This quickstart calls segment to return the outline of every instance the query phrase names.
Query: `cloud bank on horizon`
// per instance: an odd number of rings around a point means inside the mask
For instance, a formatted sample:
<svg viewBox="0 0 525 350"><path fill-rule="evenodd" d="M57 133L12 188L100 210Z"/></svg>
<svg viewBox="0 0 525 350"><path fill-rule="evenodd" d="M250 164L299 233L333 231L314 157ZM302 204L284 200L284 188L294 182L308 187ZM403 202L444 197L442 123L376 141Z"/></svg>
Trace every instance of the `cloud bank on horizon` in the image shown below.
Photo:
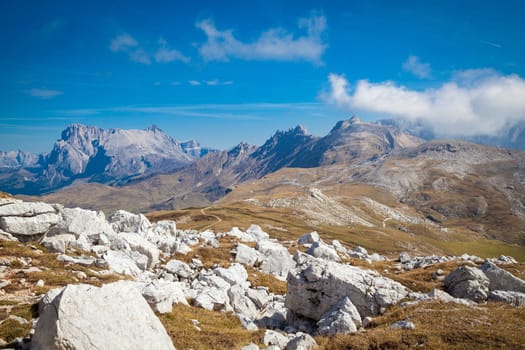
<svg viewBox="0 0 525 350"><path fill-rule="evenodd" d="M379 114L384 117L399 118L422 123L430 126L436 135L453 137L483 135L497 135L507 128L518 122L525 121L525 80L517 75L503 75L491 69L458 70L450 80L435 88L428 88L420 91L389 81L375 83L367 80L359 80L352 85L343 75L331 73L328 78L330 86L328 90L321 93L321 98L326 102L351 111L361 111Z"/></svg>

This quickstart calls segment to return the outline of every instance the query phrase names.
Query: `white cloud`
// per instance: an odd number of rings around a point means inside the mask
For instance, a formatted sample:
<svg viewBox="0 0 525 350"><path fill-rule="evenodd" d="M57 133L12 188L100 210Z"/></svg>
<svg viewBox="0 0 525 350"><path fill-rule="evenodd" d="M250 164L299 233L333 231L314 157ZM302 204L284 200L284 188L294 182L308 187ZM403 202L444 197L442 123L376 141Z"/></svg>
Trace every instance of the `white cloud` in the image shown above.
<svg viewBox="0 0 525 350"><path fill-rule="evenodd" d="M231 58L237 58L247 60L305 61L311 62L315 64L322 64L321 58L328 45L323 41L322 36L326 29L326 18L323 16L313 16L309 18L303 18L298 21L298 28L306 30L306 35L297 36L281 28L271 28L261 34L258 39L252 42L243 42L237 39L231 29L221 31L216 28L214 23L209 19L196 23L197 28L201 29L207 37L207 41L199 47L199 51L202 57L208 61L227 61Z"/></svg>
<svg viewBox="0 0 525 350"><path fill-rule="evenodd" d="M348 110L378 113L384 116L403 118L422 121L430 125L437 136L469 136L481 134L496 135L506 127L516 122L525 120L525 80L516 75L502 75L494 71L486 70L469 70L457 72L452 80L435 89L428 89L421 91L412 90L390 81L375 83L364 80L357 81L354 88L350 89L348 82L343 75L329 74L330 90L321 94L321 98L327 102Z"/></svg>
<svg viewBox="0 0 525 350"><path fill-rule="evenodd" d="M201 82L196 80L189 80L188 83L193 86L197 86L201 85Z"/></svg>
<svg viewBox="0 0 525 350"><path fill-rule="evenodd" d="M415 56L409 56L402 66L404 70L414 75L419 78L431 78L431 69L429 63L424 63L420 61L419 57Z"/></svg>
<svg viewBox="0 0 525 350"><path fill-rule="evenodd" d="M125 33L117 36L110 42L110 49L115 53L123 52L127 54L130 60L147 65L151 64L153 57L157 63L169 63L178 60L187 63L190 59L177 50L170 48L166 40L162 38L158 41L158 47L155 54L150 54L140 45L138 41L129 34Z"/></svg>
<svg viewBox="0 0 525 350"><path fill-rule="evenodd" d="M31 89L26 91L26 93L34 97L37 97L43 99L50 99L58 96L63 94L63 92L58 90L45 89L37 88L33 88Z"/></svg>
<svg viewBox="0 0 525 350"><path fill-rule="evenodd" d="M127 53L130 60L147 65L151 64L151 60L149 56L134 38L130 34L125 33L117 36L112 40L111 39L110 48L111 50L116 53L122 52Z"/></svg>
<svg viewBox="0 0 525 350"><path fill-rule="evenodd" d="M159 47L155 55L155 59L157 63L169 63L173 61L181 61L186 63L190 61L190 58L184 55L177 50L169 48L167 41L160 37L159 42Z"/></svg>
<svg viewBox="0 0 525 350"><path fill-rule="evenodd" d="M117 52L126 51L132 48L139 46L138 42L131 36L130 35L126 33L126 34L119 35L114 38L110 43L110 47L113 52Z"/></svg>

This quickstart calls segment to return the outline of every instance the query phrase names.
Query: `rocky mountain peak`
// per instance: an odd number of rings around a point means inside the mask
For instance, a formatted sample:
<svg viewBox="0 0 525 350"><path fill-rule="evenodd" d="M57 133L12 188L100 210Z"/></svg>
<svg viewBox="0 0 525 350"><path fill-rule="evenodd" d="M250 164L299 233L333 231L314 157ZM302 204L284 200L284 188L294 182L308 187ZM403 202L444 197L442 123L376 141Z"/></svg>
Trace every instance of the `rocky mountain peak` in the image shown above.
<svg viewBox="0 0 525 350"><path fill-rule="evenodd" d="M163 132L157 125L153 124L145 129L147 130L145 131L149 131L154 133L159 132Z"/></svg>

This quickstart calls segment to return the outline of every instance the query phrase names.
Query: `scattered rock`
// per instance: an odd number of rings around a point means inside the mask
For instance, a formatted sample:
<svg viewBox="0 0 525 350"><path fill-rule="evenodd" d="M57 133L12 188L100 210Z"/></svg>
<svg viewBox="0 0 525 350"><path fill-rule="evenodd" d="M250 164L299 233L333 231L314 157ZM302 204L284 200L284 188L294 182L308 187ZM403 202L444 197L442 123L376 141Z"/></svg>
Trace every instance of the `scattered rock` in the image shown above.
<svg viewBox="0 0 525 350"><path fill-rule="evenodd" d="M276 331L270 330L266 330L262 341L263 343L264 344L268 346L273 345L277 346L281 349L285 349L289 341L288 337Z"/></svg>
<svg viewBox="0 0 525 350"><path fill-rule="evenodd" d="M489 296L489 300L497 301L506 303L517 307L521 307L525 306L525 293L518 292L514 291L506 291L496 290L490 292Z"/></svg>
<svg viewBox="0 0 525 350"><path fill-rule="evenodd" d="M313 243L307 253L317 258L333 261L340 262L341 260L336 251L333 247L327 245L320 241L318 241Z"/></svg>
<svg viewBox="0 0 525 350"><path fill-rule="evenodd" d="M481 302L487 300L489 291L489 286L490 282L488 277L478 268L467 266L462 266L449 274L444 281L444 286L448 293L457 298L466 298L477 302Z"/></svg>
<svg viewBox="0 0 525 350"><path fill-rule="evenodd" d="M492 292L494 290L513 291L523 293L525 293L525 281L518 278L509 272L503 269L492 263L487 261L481 267L481 269L488 278L489 278L490 282L489 288Z"/></svg>
<svg viewBox="0 0 525 350"><path fill-rule="evenodd" d="M299 244L312 244L312 243L320 241L320 237L318 233L315 231L308 233L300 237L297 242Z"/></svg>
<svg viewBox="0 0 525 350"><path fill-rule="evenodd" d="M371 316L380 313L381 309L394 304L408 295L407 289L399 283L387 278L383 277L376 272L349 265L316 259L302 253L296 253L296 259L299 266L288 275L287 283L286 306L295 313L314 320L319 321L324 314L345 297L348 297L358 310L361 317Z"/></svg>
<svg viewBox="0 0 525 350"><path fill-rule="evenodd" d="M286 279L287 274L295 265L293 258L285 247L278 243L266 240L268 241L261 241L257 242L256 249L266 257L261 264L260 268L264 273L271 274L282 280Z"/></svg>
<svg viewBox="0 0 525 350"><path fill-rule="evenodd" d="M257 344L251 343L247 345L242 347L241 350L257 350L261 349L256 345Z"/></svg>
<svg viewBox="0 0 525 350"><path fill-rule="evenodd" d="M356 332L361 325L361 318L358 311L351 301L348 297L344 297L341 301L335 304L328 312L327 311L317 323L318 328L317 333L321 335L331 336L337 333L346 334Z"/></svg>
<svg viewBox="0 0 525 350"><path fill-rule="evenodd" d="M286 349L289 350L307 350L314 349L318 346L314 338L307 334L303 333L297 333L297 335L288 342Z"/></svg>
<svg viewBox="0 0 525 350"><path fill-rule="evenodd" d="M403 321L397 321L390 325L390 328L393 329L400 329L413 330L416 328L413 322L405 320L401 320Z"/></svg>
<svg viewBox="0 0 525 350"><path fill-rule="evenodd" d="M235 261L245 265L251 266L255 266L260 264L264 259L264 255L263 255L253 248L240 243L235 247Z"/></svg>

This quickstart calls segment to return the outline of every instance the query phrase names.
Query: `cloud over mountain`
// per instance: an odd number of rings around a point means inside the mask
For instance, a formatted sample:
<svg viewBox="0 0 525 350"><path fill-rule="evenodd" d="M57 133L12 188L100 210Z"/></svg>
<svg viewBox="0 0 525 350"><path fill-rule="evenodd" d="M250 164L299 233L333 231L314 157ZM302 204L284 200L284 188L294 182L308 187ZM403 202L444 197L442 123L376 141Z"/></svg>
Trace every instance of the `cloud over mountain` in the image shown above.
<svg viewBox="0 0 525 350"><path fill-rule="evenodd" d="M372 112L395 118L403 118L428 124L438 136L468 136L481 134L490 135L496 135L505 128L519 121L525 121L525 80L517 75L504 75L489 69L458 71L450 81L436 88L430 88L420 91L411 89L391 81L387 81L376 83L365 80L359 80L352 87L344 76L333 73L329 75L330 88L320 95L327 102L348 110Z"/></svg>

